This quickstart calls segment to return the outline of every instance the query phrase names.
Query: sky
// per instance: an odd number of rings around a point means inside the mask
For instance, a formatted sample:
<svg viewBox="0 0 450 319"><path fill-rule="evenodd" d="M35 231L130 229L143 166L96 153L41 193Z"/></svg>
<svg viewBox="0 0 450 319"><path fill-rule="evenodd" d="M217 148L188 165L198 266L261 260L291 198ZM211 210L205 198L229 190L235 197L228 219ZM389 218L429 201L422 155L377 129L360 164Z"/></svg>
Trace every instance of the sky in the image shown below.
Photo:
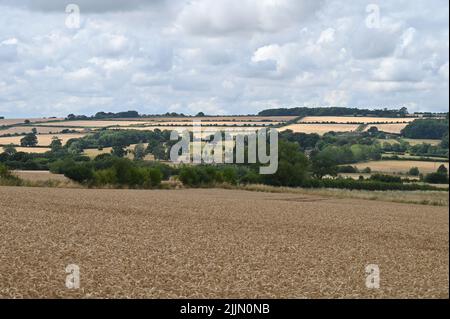
<svg viewBox="0 0 450 319"><path fill-rule="evenodd" d="M268 108L342 106L368 108L395 108L406 107L411 111L449 111L449 2L445 0L351 0L104 0L0 0L0 117L65 116L70 113L91 115L99 111L116 111L135 110L145 114L157 114L171 112L194 114L201 111L208 114L253 114Z"/></svg>

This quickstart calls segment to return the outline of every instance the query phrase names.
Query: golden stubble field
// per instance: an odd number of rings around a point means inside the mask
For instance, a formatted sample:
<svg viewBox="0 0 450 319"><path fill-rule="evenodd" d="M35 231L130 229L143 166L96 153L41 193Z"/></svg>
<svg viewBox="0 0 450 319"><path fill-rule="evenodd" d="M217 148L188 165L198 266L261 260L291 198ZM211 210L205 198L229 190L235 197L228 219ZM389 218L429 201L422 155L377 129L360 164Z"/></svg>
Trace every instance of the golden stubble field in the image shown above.
<svg viewBox="0 0 450 319"><path fill-rule="evenodd" d="M291 130L296 133L315 133L321 135L325 134L332 131L337 132L349 132L356 131L360 125L356 124L312 124L304 123L302 124L293 124L286 126L279 129L281 131Z"/></svg>
<svg viewBox="0 0 450 319"><path fill-rule="evenodd" d="M69 133L71 134L41 134L37 135L38 142L38 146L48 146L51 144L53 137L57 137L62 140L62 144L65 145L69 139L81 138L87 134ZM25 136L14 136L10 137L0 137L0 145L7 145L9 144L20 145L20 140Z"/></svg>
<svg viewBox="0 0 450 319"><path fill-rule="evenodd" d="M336 298L429 297L448 298L449 246L449 222L448 207L441 207L329 198L310 195L257 193L242 191L212 190L147 191L21 188L0 187L0 297L30 298L35 297L72 297L203 298ZM81 274L80 290L69 290L65 286L67 264L78 264ZM379 264L381 273L379 290L368 290L365 285L367 264Z"/></svg>
<svg viewBox="0 0 450 319"><path fill-rule="evenodd" d="M363 117L341 116L308 116L310 117L305 117L300 120L299 119L299 123L311 123L330 122L341 123L345 124L346 123L358 123L362 124L373 123L395 123L412 122L418 118L392 118L370 117Z"/></svg>
<svg viewBox="0 0 450 319"><path fill-rule="evenodd" d="M428 162L424 161L404 160L399 161L397 160L382 160L378 161L372 161L359 163L352 165L361 170L369 166L373 172L392 173L407 173L413 167L418 167L421 173L429 173L436 172L440 165L444 165L448 170L449 166L449 162Z"/></svg>

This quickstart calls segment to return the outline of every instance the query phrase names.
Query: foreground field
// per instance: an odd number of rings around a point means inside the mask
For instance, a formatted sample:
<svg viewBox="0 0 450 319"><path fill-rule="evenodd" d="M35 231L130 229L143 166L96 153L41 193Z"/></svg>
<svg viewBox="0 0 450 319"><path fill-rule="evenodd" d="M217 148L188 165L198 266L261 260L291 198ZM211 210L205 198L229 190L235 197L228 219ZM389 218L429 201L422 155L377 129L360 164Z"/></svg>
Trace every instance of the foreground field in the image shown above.
<svg viewBox="0 0 450 319"><path fill-rule="evenodd" d="M146 191L19 188L0 187L0 297L99 297L198 298L283 297L292 298L315 297L435 297L448 298L448 233L448 207L434 207L355 200L344 200L297 194L274 194L217 190ZM65 267L69 264L80 265L81 287L78 291L65 289ZM378 264L381 271L380 290L368 290L365 285L367 264Z"/></svg>

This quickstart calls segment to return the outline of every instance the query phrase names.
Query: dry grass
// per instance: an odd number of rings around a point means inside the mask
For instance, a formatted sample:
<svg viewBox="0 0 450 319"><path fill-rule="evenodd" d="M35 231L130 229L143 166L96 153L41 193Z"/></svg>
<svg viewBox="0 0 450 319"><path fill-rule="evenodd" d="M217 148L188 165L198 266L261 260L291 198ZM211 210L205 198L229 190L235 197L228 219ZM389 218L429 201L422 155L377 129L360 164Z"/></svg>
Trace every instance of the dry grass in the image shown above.
<svg viewBox="0 0 450 319"><path fill-rule="evenodd" d="M418 167L421 173L429 173L437 171L438 167L443 164L448 168L449 166L448 162L434 162L399 160L400 161L392 160L382 160L380 161L371 161L362 163L358 163L354 165L356 167L361 170L367 167L371 168L373 173L374 172L399 173L406 173L413 167Z"/></svg>
<svg viewBox="0 0 450 319"><path fill-rule="evenodd" d="M337 132L347 132L356 131L359 125L355 124L293 124L291 125L285 126L279 129L280 131L291 130L294 132L311 133L315 133L321 135L332 131Z"/></svg>
<svg viewBox="0 0 450 319"><path fill-rule="evenodd" d="M18 177L24 180L33 182L40 181L47 181L52 180L62 182L70 182L70 180L63 175L59 174L52 174L51 172L47 171L29 171L15 170L17 171L13 171L13 174Z"/></svg>
<svg viewBox="0 0 450 319"><path fill-rule="evenodd" d="M415 120L415 118L390 118L370 117L366 117L336 116L308 116L310 117L305 117L300 120L299 123L311 123L324 122L347 123L358 123L362 124L373 123L396 123L411 122Z"/></svg>
<svg viewBox="0 0 450 319"><path fill-rule="evenodd" d="M75 134L43 134L37 135L38 141L38 145L41 146L48 146L52 143L52 138L55 136L62 140L63 145L67 143L68 140L75 138L80 138L86 135L87 134L77 134L73 133ZM14 136L12 137L0 137L0 145L10 145L8 144L20 145L20 140L24 137L22 136Z"/></svg>
<svg viewBox="0 0 450 319"><path fill-rule="evenodd" d="M21 188L0 186L0 297L30 298L35 297L53 298L96 297L177 298L378 298L396 297L448 298L449 246L448 208L357 200L328 199L318 196L295 194L275 194L220 190L147 191ZM365 266L376 263L381 269L381 289L371 291L365 287ZM65 267L69 264L79 264L81 273L81 290L65 289Z"/></svg>
<svg viewBox="0 0 450 319"><path fill-rule="evenodd" d="M357 190L335 189L308 189L300 188L274 187L266 185L248 185L246 186L239 186L239 189L258 192L298 194L321 196L331 197L343 199L357 199L381 201L396 203L415 204L437 206L449 206L449 193L444 191L377 191Z"/></svg>

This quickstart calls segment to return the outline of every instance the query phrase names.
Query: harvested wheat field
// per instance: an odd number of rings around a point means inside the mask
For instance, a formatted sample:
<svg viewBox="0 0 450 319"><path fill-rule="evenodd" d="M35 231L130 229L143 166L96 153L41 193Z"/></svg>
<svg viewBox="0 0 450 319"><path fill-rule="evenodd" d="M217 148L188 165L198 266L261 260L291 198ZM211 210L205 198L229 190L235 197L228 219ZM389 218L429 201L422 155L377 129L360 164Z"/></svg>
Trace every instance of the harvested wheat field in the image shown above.
<svg viewBox="0 0 450 319"><path fill-rule="evenodd" d="M48 171L31 171L15 170L17 171L13 171L13 174L24 180L33 182L36 181L56 181L70 183L68 182L72 182L62 174L54 174Z"/></svg>
<svg viewBox="0 0 450 319"><path fill-rule="evenodd" d="M51 144L53 137L57 137L62 140L62 144L65 145L69 139L81 138L87 134L82 134L72 133L70 134L41 134L37 135L38 142L38 146L48 146ZM8 144L20 145L20 140L25 136L15 136L11 137L0 137L0 145L10 145Z"/></svg>
<svg viewBox="0 0 450 319"><path fill-rule="evenodd" d="M414 297L429 297L448 298L449 246L449 222L448 207L438 207L331 198L296 194L276 194L223 190L201 190L157 191L18 188L0 186L0 297L57 297L72 298L76 297L199 298L310 298L347 297L351 298ZM65 266L76 263L80 268L80 290L65 289ZM380 289L366 289L365 266L376 263L380 269Z"/></svg>
<svg viewBox="0 0 450 319"><path fill-rule="evenodd" d="M379 161L371 161L362 163L358 163L353 166L361 170L367 167L371 168L373 172L398 173L407 173L413 167L418 167L421 173L427 173L436 172L440 165L444 165L449 169L449 162L432 162L408 160L383 160Z"/></svg>
<svg viewBox="0 0 450 319"><path fill-rule="evenodd" d="M320 135L324 135L324 134L332 131L337 132L349 132L356 131L360 125L356 124L293 124L291 125L285 126L279 129L280 131L291 130L294 132L309 133L315 133Z"/></svg>
<svg viewBox="0 0 450 319"><path fill-rule="evenodd" d="M31 118L27 119L23 118L24 119L0 119L0 126L8 126L18 124L24 124L26 120L28 120L32 123L37 123L53 121L61 120L63 119L54 118L50 119L44 118Z"/></svg>
<svg viewBox="0 0 450 319"><path fill-rule="evenodd" d="M366 131L370 129L372 127L377 127L379 131L395 134L400 134L403 129L409 124L405 123L401 123L401 124L394 123L392 124L369 124L365 130Z"/></svg>
<svg viewBox="0 0 450 319"><path fill-rule="evenodd" d="M8 128L9 129L0 130L0 135L13 134L26 134L31 133L33 129L36 129L37 133L40 134L51 134L60 133L64 130L68 130L68 128L66 127L44 127L36 125L37 126L16 126ZM78 131L83 131L84 129L79 128L77 129L71 129L69 130Z"/></svg>
<svg viewBox="0 0 450 319"><path fill-rule="evenodd" d="M398 123L411 122L417 119L415 118L393 118L371 117L363 117L341 116L308 116L310 117L305 117L300 120L299 119L299 123L320 123L324 122L341 123L358 123L362 124L373 123Z"/></svg>

